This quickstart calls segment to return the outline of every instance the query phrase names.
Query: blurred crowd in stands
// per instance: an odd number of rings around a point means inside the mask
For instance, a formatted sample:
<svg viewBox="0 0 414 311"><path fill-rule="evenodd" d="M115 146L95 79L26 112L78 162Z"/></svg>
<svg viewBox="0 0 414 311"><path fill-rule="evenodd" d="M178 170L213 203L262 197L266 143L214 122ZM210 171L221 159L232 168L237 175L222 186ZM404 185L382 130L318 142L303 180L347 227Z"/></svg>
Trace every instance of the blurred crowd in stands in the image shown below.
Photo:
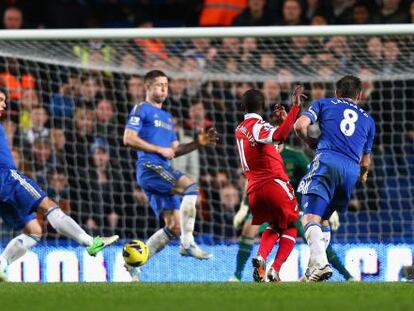
<svg viewBox="0 0 414 311"><path fill-rule="evenodd" d="M119 234L123 237L148 237L159 224L148 205L147 198L135 181L135 153L123 146L122 135L129 110L144 99L144 85L142 76L130 72L155 68L185 75L171 75L170 94L164 106L174 115L179 141L188 143L202 130L215 125L220 134L220 143L173 160L174 167L187 173L200 183L201 189L196 230L204 236L225 240L237 238L237 231L232 226L232 219L240 203L245 181L239 169L233 133L236 125L244 116L239 104L242 93L253 87L263 90L267 100L266 114L269 119L275 104L282 103L288 111L292 87L301 80L297 77L304 72L322 78L305 84L310 103L322 97L334 95L333 76L352 72L363 79L364 94L361 106L372 114L378 126L374 152L374 167L367 187L357 190L351 204L352 211L380 210L386 214L397 205L402 218L407 210L412 219L413 200L409 189L414 183L414 80L404 79L389 81L373 77L404 72L414 61L413 37L383 38L378 36L355 38L337 36L328 38L294 37L273 42L268 39L253 38L193 39L189 41L130 40L123 51L110 42L94 40L72 44L70 53L79 62L85 64L115 64L127 73L99 70L86 70L6 57L0 58L0 86L8 90L8 112L3 121L17 166L28 176L33 178L69 213L94 234ZM231 18L213 21L205 17L218 1L98 1L65 0L21 1L2 1L4 28L133 27L219 25L224 26L395 23L411 22L414 18L414 1L385 0L381 1L321 1L275 0L223 1L225 8L239 9ZM265 75L260 82L237 82L229 78L241 73ZM301 148L312 158L312 151L305 148L292 136L288 144ZM381 227L376 232L405 230L397 227L385 229ZM201 79L203 71L213 74L213 78ZM212 18L218 12L210 12ZM375 222L381 224L381 217Z"/></svg>

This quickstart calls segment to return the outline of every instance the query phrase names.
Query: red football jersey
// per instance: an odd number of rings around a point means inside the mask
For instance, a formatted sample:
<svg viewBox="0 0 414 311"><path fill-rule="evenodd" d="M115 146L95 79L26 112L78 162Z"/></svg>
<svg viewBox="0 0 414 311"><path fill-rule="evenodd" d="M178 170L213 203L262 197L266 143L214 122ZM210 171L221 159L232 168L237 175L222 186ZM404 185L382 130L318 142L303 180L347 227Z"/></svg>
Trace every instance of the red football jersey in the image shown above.
<svg viewBox="0 0 414 311"><path fill-rule="evenodd" d="M276 127L264 121L260 115L253 113L245 114L245 120L237 126L235 133L242 169L248 181L248 192L256 186L261 184L262 182L275 179L279 179L285 181L290 181L285 171L283 160L277 148L278 144L282 144L292 129L294 122L299 111L297 107L292 108L287 117L280 127Z"/></svg>

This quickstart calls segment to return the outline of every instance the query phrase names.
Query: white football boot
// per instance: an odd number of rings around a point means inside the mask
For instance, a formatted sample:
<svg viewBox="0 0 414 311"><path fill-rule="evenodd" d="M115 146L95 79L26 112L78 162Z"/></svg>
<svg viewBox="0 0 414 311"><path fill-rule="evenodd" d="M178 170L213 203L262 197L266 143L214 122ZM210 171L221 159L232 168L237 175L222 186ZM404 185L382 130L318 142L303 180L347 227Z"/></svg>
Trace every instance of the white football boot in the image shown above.
<svg viewBox="0 0 414 311"><path fill-rule="evenodd" d="M310 272L309 276L307 277L307 281L310 282L318 282L322 281L327 280L332 276L333 271L330 265L328 264L321 268L317 267L313 267Z"/></svg>
<svg viewBox="0 0 414 311"><path fill-rule="evenodd" d="M181 243L180 246L179 251L182 256L187 256L194 257L194 258L202 260L211 258L213 255L201 249L197 244L193 243L188 248L184 248L184 247Z"/></svg>

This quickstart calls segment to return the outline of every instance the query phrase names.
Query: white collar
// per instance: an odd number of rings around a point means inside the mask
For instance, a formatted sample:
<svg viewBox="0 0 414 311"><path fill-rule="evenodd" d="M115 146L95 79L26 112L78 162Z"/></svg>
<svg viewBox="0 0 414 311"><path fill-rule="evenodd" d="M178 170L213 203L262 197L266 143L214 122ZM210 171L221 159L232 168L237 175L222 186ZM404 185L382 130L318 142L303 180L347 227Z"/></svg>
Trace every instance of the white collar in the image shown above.
<svg viewBox="0 0 414 311"><path fill-rule="evenodd" d="M245 120L253 118L261 120L263 120L262 116L258 115L260 114L252 113L248 113L244 115L244 120Z"/></svg>

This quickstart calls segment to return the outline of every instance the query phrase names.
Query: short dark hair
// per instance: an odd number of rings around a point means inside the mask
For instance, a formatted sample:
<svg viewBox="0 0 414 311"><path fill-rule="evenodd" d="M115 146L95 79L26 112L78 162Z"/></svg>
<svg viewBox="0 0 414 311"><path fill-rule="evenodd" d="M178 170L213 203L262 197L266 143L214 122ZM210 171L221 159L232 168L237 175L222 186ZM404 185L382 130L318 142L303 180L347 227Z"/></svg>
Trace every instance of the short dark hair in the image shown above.
<svg viewBox="0 0 414 311"><path fill-rule="evenodd" d="M260 91L256 89L250 89L243 94L241 101L242 108L248 113L257 112L261 110L264 110L265 104L265 98L264 94Z"/></svg>
<svg viewBox="0 0 414 311"><path fill-rule="evenodd" d="M356 99L361 91L362 89L362 85L361 81L358 77L351 75L346 75L336 82L336 88L337 96L343 98L347 98Z"/></svg>
<svg viewBox="0 0 414 311"><path fill-rule="evenodd" d="M150 70L144 77L144 83L152 83L154 80L155 79L159 77L164 77L168 78L166 74L163 71L159 70Z"/></svg>

